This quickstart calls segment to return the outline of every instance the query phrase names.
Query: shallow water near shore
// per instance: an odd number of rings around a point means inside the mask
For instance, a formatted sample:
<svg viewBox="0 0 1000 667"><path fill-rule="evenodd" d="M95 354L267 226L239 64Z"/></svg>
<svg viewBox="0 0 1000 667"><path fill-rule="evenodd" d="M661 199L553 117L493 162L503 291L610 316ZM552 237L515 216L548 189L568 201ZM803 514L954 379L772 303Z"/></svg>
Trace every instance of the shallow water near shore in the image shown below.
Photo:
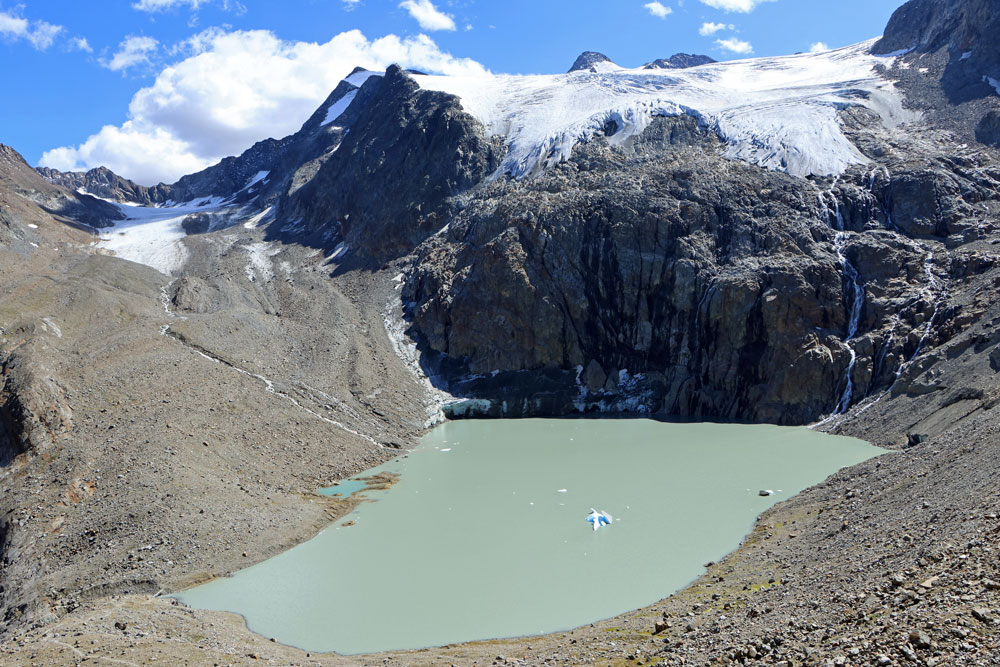
<svg viewBox="0 0 1000 667"><path fill-rule="evenodd" d="M572 628L650 604L682 588L702 573L704 562L719 559L739 545L759 513L846 466L864 461L883 452L863 441L789 427L626 420L536 419L450 422L429 433L414 452L365 473L399 473L400 481L387 491L365 492L372 499L313 539L270 560L176 596L189 606L242 613L252 631L308 651L353 654L424 647L473 640L542 634ZM612 514L613 524L596 531L584 520L592 507ZM776 491L774 496L760 497L762 488Z"/></svg>

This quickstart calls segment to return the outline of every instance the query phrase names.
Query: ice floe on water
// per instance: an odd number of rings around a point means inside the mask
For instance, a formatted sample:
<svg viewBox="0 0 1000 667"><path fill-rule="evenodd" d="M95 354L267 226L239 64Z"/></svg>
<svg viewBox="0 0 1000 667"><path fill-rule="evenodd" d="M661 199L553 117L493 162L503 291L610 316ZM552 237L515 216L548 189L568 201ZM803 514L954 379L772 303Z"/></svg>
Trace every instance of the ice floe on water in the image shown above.
<svg viewBox="0 0 1000 667"><path fill-rule="evenodd" d="M557 75L415 76L421 87L459 95L464 109L483 123L491 134L505 137L510 148L500 172L521 178L569 157L575 144L610 131L610 142L617 145L642 132L655 116L692 115L727 143L727 156L799 176L838 174L852 164L869 162L842 132L837 111L855 103L875 110L889 127L913 117L902 109L901 99L891 83L878 75L876 65L889 65L892 58L870 54L871 41L826 52L715 63L679 70L617 69L599 72L582 71Z"/></svg>

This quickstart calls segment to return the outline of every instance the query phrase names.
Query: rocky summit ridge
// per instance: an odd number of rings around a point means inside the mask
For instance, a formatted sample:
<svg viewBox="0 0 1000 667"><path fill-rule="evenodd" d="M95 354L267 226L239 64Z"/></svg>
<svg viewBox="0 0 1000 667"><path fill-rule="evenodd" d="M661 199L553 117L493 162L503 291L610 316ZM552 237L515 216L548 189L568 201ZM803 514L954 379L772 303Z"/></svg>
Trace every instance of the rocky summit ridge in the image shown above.
<svg viewBox="0 0 1000 667"><path fill-rule="evenodd" d="M666 58L659 58L643 65L641 69L682 69L717 62L709 56L682 53L678 53ZM612 71L620 68L607 56L602 53L593 51L585 51L579 55L567 73L582 71L586 71L595 73L601 71Z"/></svg>
<svg viewBox="0 0 1000 667"><path fill-rule="evenodd" d="M796 424L862 437L893 452L842 472L766 514L746 543L669 601L573 633L372 658L384 664L494 663L986 665L998 654L997 530L1000 380L1000 154L997 147L996 1L911 0L896 11L881 40L818 54L695 65L698 69L622 69L589 52L573 73L530 77L435 77L391 67L384 72L352 71L293 136L268 140L174 184L141 187L100 168L77 175L31 169L13 149L0 147L0 478L0 655L12 664L102 659L178 663L352 663L336 656L311 656L255 636L231 617L183 608L159 596L244 567L302 541L353 505L315 495L315 490L395 456L441 417L520 417L603 413Z"/></svg>

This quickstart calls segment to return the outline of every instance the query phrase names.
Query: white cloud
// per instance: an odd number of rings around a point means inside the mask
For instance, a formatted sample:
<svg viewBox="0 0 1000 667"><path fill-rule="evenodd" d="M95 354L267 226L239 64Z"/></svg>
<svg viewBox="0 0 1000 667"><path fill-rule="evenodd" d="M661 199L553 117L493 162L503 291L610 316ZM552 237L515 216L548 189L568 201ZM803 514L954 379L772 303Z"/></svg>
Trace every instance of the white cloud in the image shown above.
<svg viewBox="0 0 1000 667"><path fill-rule="evenodd" d="M830 50L827 44L821 41L815 43L811 45L809 49L810 53L816 53Z"/></svg>
<svg viewBox="0 0 1000 667"><path fill-rule="evenodd" d="M133 9L150 13L162 12L170 10L176 7L188 7L191 11L196 12L204 5L208 4L213 0L138 0L132 4ZM222 8L226 11L230 11L240 15L245 14L247 10L246 6L237 0L221 0ZM356 2L359 0L346 0L345 1Z"/></svg>
<svg viewBox="0 0 1000 667"><path fill-rule="evenodd" d="M93 49L86 38L81 37L77 38L73 38L70 42L72 48L89 53L93 53Z"/></svg>
<svg viewBox="0 0 1000 667"><path fill-rule="evenodd" d="M179 6L187 6L196 11L201 5L205 4L206 0L140 0L131 4L135 10L149 12L155 12L164 11Z"/></svg>
<svg viewBox="0 0 1000 667"><path fill-rule="evenodd" d="M474 60L456 58L441 50L426 34L404 39L391 35L370 41L358 30L339 34L326 43L284 42L268 31L225 31L215 30L202 33L184 42L185 59L161 70L153 84L137 92L129 105L129 120L120 126L106 126L80 145L57 148L43 154L40 164L63 170L81 170L103 165L120 174L144 184L166 183L220 161L223 157L240 153L256 142L268 137L282 137L295 132L336 86L356 65L379 71L393 63L426 71L453 74L482 74L487 71Z"/></svg>
<svg viewBox="0 0 1000 667"><path fill-rule="evenodd" d="M65 30L62 26L49 23L43 20L30 21L14 13L6 11L0 11L0 37L16 40L23 39L29 42L35 49L44 51L52 45L59 34Z"/></svg>
<svg viewBox="0 0 1000 667"><path fill-rule="evenodd" d="M342 0L344 7L345 11L351 11L357 7L360 3L360 0Z"/></svg>
<svg viewBox="0 0 1000 667"><path fill-rule="evenodd" d="M734 30L735 26L731 24L708 22L702 24L699 30L699 34L703 36L711 36L718 32L725 30Z"/></svg>
<svg viewBox="0 0 1000 667"><path fill-rule="evenodd" d="M664 18L673 12L672 8L664 6L663 4L657 1L653 1L643 5L649 12L652 15L659 18Z"/></svg>
<svg viewBox="0 0 1000 667"><path fill-rule="evenodd" d="M125 70L136 65L150 62L150 55L158 49L159 42L151 37L130 35L120 43L119 47L110 60L103 60L101 65L113 71L120 71Z"/></svg>
<svg viewBox="0 0 1000 667"><path fill-rule="evenodd" d="M749 42L735 38L731 38L727 39L717 39L715 43L724 50L743 55L752 54L753 52L753 47Z"/></svg>
<svg viewBox="0 0 1000 667"><path fill-rule="evenodd" d="M57 35L65 29L61 26L42 21L34 22L32 31L27 36L28 41L38 50L45 50L53 44Z"/></svg>
<svg viewBox="0 0 1000 667"><path fill-rule="evenodd" d="M430 0L403 0L398 7L405 9L417 21L421 28L429 31L446 30L452 31L456 30L456 25L452 17L438 10Z"/></svg>
<svg viewBox="0 0 1000 667"><path fill-rule="evenodd" d="M723 10L729 12L737 12L748 13L764 2L773 1L771 0L701 0L702 3L714 8Z"/></svg>
<svg viewBox="0 0 1000 667"><path fill-rule="evenodd" d="M24 37L28 32L28 21L21 17L15 16L7 12L0 11L0 35L8 37Z"/></svg>

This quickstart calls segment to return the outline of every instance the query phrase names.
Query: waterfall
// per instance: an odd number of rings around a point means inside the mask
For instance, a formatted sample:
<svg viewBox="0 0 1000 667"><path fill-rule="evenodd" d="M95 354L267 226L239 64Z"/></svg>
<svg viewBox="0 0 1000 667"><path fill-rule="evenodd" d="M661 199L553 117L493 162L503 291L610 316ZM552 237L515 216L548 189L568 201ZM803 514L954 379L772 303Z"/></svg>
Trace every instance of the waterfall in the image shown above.
<svg viewBox="0 0 1000 667"><path fill-rule="evenodd" d="M841 266L843 286L848 317L848 326L843 341L850 355L850 360L845 373L845 388L838 403L836 414L842 414L850 407L853 398L854 388L852 376L857 360L856 352L849 343L857 334L860 318L864 303L864 288L858 271L846 256L846 243L847 239L844 220L836 197L831 190L827 195L832 199L833 215L831 219L830 208L822 193L820 198L821 209L824 213L828 224L837 232L835 237L834 248Z"/></svg>
<svg viewBox="0 0 1000 667"><path fill-rule="evenodd" d="M919 356L927 339L933 331L934 324L939 312L941 286L937 278L933 273L934 252L929 252L924 261L924 270L926 281L925 287L921 290L920 297L931 297L933 301L933 309L931 317L927 322L916 349L909 359L897 369L896 375L897 379L906 367Z"/></svg>

